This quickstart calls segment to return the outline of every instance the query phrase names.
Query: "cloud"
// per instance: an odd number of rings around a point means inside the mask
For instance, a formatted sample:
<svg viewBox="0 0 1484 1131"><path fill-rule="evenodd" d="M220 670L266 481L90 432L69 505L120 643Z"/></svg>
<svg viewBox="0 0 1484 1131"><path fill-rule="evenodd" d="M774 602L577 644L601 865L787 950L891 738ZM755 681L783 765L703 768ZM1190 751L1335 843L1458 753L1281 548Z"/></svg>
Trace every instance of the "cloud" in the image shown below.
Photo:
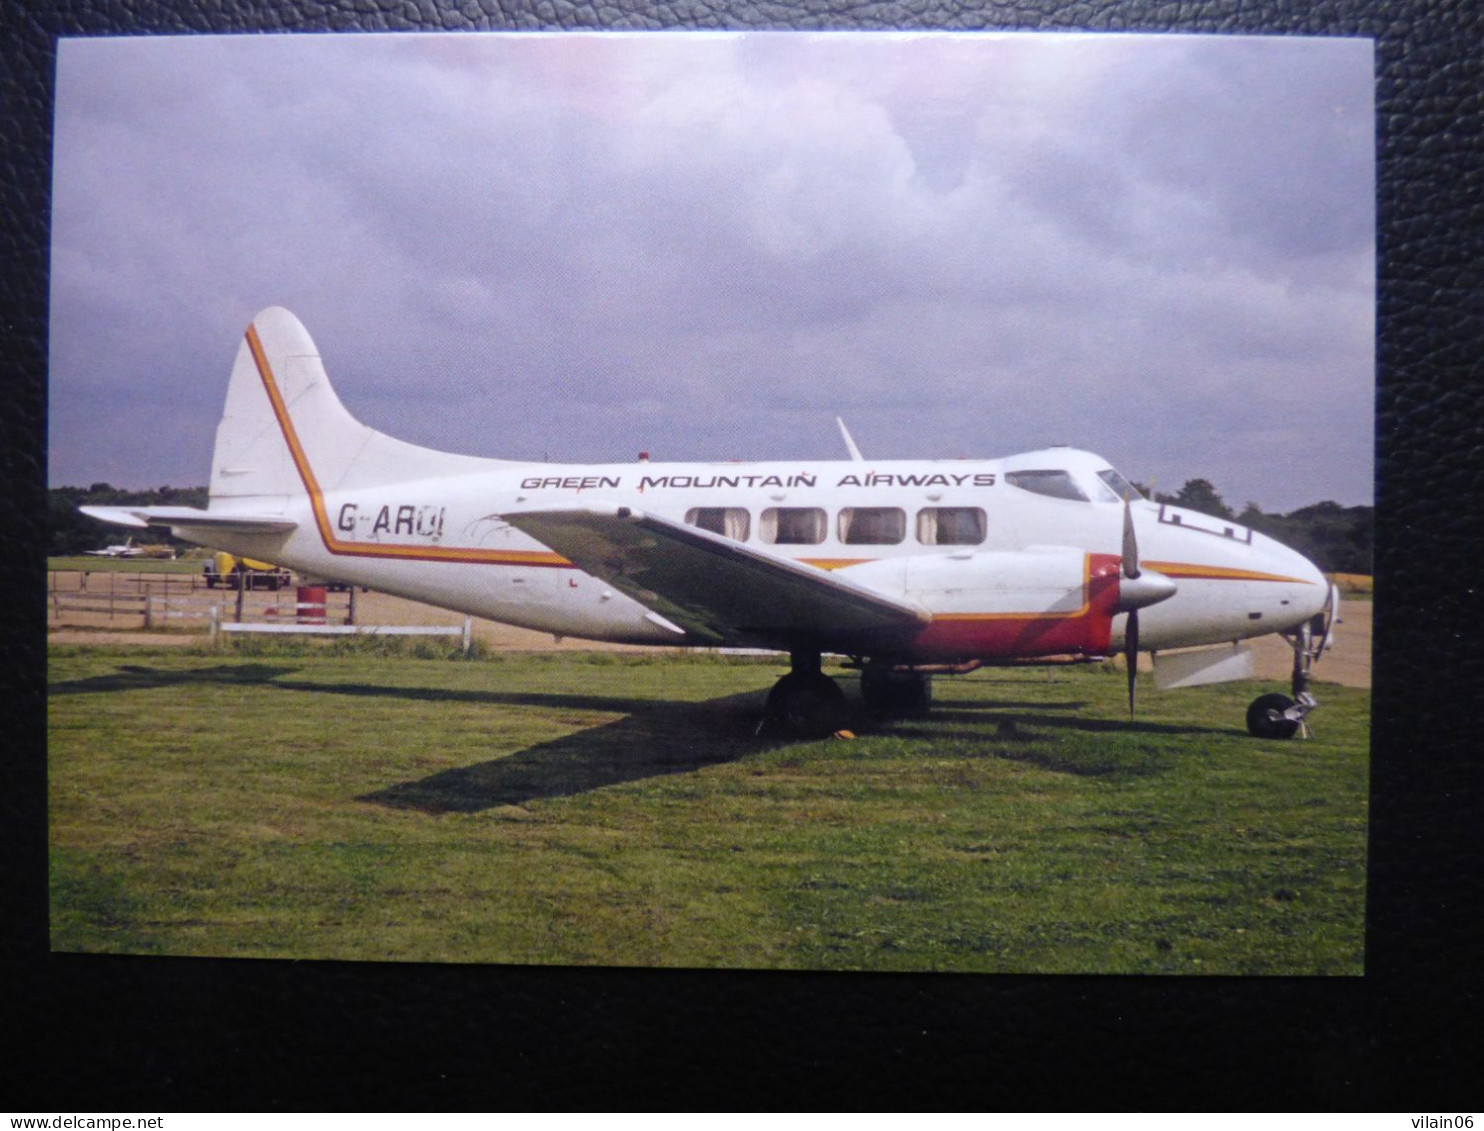
<svg viewBox="0 0 1484 1131"><path fill-rule="evenodd" d="M287 304L309 325L346 402L370 424L419 443L516 458L627 459L644 447L677 459L836 456L832 416L841 411L873 456L995 455L1060 441L1093 448L1141 475L1208 477L1231 496L1279 510L1325 497L1364 502L1370 494L1374 244L1370 47L1362 42L1176 36L655 35L257 37L64 41L59 71L54 235L52 473L55 482L202 482L225 379L244 323L262 305ZM1316 404L1331 440L1306 447L1292 439L1316 423Z"/></svg>

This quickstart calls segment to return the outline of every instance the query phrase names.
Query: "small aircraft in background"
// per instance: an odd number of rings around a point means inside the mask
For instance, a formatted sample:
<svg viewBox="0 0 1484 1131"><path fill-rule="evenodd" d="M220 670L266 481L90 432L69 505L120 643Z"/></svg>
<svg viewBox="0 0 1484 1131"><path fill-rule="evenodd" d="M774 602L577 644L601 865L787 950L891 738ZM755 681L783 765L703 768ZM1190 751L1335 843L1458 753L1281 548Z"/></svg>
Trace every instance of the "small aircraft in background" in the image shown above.
<svg viewBox="0 0 1484 1131"><path fill-rule="evenodd" d="M1143 498L1110 464L1089 452L1057 447L994 460L866 461L845 432L849 461L552 465L444 454L393 439L355 420L336 397L308 331L286 310L270 307L252 321L237 355L216 440L207 507L83 507L93 517L135 528L169 528L180 538L459 611L564 636L649 645L764 648L789 654L791 669L769 693L764 718L797 733L827 733L844 721L844 692L820 667L823 654L842 655L861 672L861 698L874 712L914 714L929 710L932 677L998 664L1100 661L1120 652L1127 658L1129 705L1133 711L1137 652L1153 651L1158 687L1250 678L1249 637L1281 633L1295 653L1291 695L1261 695L1247 711L1248 730L1261 737L1291 738L1315 705L1309 670L1330 643L1339 593L1307 558L1239 524Z"/></svg>
<svg viewBox="0 0 1484 1131"><path fill-rule="evenodd" d="M111 545L99 550L84 551L89 556L96 556L110 558L125 558L143 556L144 550L133 545L132 535L122 544Z"/></svg>

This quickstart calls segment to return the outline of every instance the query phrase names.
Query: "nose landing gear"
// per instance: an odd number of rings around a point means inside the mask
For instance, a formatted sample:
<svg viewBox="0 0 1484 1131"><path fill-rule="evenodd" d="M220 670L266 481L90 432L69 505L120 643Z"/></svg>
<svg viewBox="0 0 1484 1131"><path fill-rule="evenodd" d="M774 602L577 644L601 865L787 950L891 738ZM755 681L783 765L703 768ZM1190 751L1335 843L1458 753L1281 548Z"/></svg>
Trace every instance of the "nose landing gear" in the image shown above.
<svg viewBox="0 0 1484 1131"><path fill-rule="evenodd" d="M1323 610L1300 626L1296 632L1284 635L1293 650L1292 697L1272 692L1259 697L1249 706L1246 717L1249 733L1256 737L1268 739L1288 739L1299 733L1304 738L1313 737L1305 719L1319 705L1310 691L1312 666L1331 644L1333 626L1338 617L1338 589L1332 585Z"/></svg>

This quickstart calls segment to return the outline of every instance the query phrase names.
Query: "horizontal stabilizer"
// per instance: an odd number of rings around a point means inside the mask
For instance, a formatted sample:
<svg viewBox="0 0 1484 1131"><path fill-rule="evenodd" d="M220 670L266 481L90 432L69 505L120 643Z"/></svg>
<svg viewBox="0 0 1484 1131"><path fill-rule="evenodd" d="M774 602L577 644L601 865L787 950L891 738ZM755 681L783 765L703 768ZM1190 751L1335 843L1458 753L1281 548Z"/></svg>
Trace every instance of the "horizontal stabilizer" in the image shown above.
<svg viewBox="0 0 1484 1131"><path fill-rule="evenodd" d="M911 600L867 587L839 575L769 553L710 532L625 507L590 506L503 514L508 522L683 629L697 644L759 646L788 650L806 648L845 653L875 651L903 645L931 621L931 614Z"/></svg>
<svg viewBox="0 0 1484 1131"><path fill-rule="evenodd" d="M186 507L138 506L81 506L80 510L91 517L116 525L134 528L160 528L189 527L244 534L280 533L293 530L298 523L278 516L225 513Z"/></svg>

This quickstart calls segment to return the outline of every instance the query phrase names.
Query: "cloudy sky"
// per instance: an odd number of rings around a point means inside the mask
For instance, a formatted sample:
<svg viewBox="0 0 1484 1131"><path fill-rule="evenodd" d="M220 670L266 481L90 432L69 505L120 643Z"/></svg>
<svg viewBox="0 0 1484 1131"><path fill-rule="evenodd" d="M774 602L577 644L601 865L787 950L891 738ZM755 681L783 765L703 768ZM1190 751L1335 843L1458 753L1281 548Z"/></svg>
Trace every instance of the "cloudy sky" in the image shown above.
<svg viewBox="0 0 1484 1131"><path fill-rule="evenodd" d="M1099 451L1128 475L1172 491L1190 477L1210 478L1230 504L1282 511L1323 499L1369 504L1373 484L1374 169L1372 52L1368 41L1224 36L632 34L197 37L64 40L58 71L51 308L50 480L54 484L204 484L226 382L245 324L262 306L286 305L308 325L344 403L366 423L410 441L474 455L573 461L843 457L833 417L842 415L868 458L994 456L1062 442Z"/></svg>

